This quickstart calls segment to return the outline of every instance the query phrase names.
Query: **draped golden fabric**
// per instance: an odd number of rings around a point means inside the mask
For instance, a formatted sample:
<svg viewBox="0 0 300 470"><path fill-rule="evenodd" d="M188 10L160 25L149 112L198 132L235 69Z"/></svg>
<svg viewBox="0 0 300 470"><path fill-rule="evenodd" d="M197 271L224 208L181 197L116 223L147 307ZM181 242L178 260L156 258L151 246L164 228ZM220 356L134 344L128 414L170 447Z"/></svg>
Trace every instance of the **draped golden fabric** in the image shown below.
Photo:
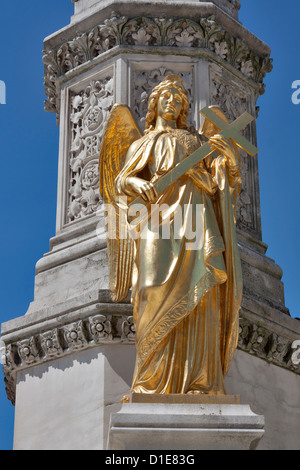
<svg viewBox="0 0 300 470"><path fill-rule="evenodd" d="M159 211L158 230L154 234L150 206L147 217L140 221L141 229L148 235L136 239L132 286L132 301L134 308L134 320L136 332L137 359L131 392L144 393L196 393L225 394L224 378L228 371L238 340L238 311L240 306L242 290L242 276L235 231L234 208L237 194L240 188L240 176L238 167L231 166L223 156L219 155L211 164L203 162L195 167L193 173L186 175L168 187L156 202L155 210ZM201 145L201 137L196 132L180 129L170 129L165 131L153 130L133 144L128 153L125 165L116 180L116 193L120 196L126 195L130 203L134 197L127 191L126 178L137 176L154 182ZM197 227L198 207L201 207L203 238L192 244L189 230ZM177 218L180 214L182 229L177 231ZM165 229L169 230L170 237L163 237Z"/></svg>

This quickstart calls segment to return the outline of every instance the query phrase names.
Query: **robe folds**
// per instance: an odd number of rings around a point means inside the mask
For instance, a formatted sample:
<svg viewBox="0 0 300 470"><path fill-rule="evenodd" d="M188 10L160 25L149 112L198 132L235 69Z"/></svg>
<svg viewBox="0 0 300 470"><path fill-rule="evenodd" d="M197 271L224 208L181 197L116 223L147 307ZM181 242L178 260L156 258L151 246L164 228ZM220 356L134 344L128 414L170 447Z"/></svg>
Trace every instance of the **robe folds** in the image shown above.
<svg viewBox="0 0 300 470"><path fill-rule="evenodd" d="M169 186L158 198L155 205L146 204L147 214L139 219L139 236L135 238L135 253L132 286L137 355L132 390L136 393L173 393L181 394L192 393L225 394L224 379L229 369L238 338L238 316L242 292L242 279L240 259L237 246L234 214L236 195L240 187L240 174L238 165L230 166L225 156L220 155L213 159L202 161L189 172ZM118 176L115 184L117 196L126 196L129 204L137 196L132 194L126 184L127 178L134 176L155 182L168 171L202 145L201 136L187 129L171 129L167 131L152 131L133 144L129 150L124 168Z"/></svg>

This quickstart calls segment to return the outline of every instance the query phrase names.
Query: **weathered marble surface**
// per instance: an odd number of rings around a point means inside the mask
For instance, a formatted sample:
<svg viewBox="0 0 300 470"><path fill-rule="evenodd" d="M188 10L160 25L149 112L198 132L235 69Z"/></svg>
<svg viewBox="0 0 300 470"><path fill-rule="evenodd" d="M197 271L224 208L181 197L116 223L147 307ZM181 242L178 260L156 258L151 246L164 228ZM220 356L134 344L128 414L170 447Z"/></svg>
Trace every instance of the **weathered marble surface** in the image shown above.
<svg viewBox="0 0 300 470"><path fill-rule="evenodd" d="M154 7L159 7L161 9L186 9L195 5L199 6L199 3L204 3L210 5L214 4L231 16L236 19L238 19L238 13L240 6L239 0L213 0L209 1L201 0L149 0L142 3L143 11L153 11ZM89 16L100 9L102 10L112 5L116 10L119 6L119 2L115 0L101 0L101 5L99 0L72 0L75 6L74 15L71 21L74 22L82 21L83 17ZM127 10L133 7L135 8L140 6L140 0L123 0L122 3L126 4Z"/></svg>
<svg viewBox="0 0 300 470"><path fill-rule="evenodd" d="M248 405L197 404L135 403L123 404L120 411L111 415L108 445L108 450L176 450L180 449L189 450L255 450L264 433L264 417L253 413Z"/></svg>
<svg viewBox="0 0 300 470"><path fill-rule="evenodd" d="M243 351L237 350L230 370L225 382L227 393L236 393L238 389L241 399L241 403L250 403L252 411L260 416L262 413L265 417L265 434L258 446L258 450L300 450L300 376L269 363Z"/></svg>
<svg viewBox="0 0 300 470"><path fill-rule="evenodd" d="M132 369L131 365L134 361L134 348L128 346L114 345L112 346L98 347L82 352L75 352L70 356L61 358L45 364L33 367L18 374L17 397L15 415L14 450L96 450L105 449L108 431L110 412L117 412L121 406L119 402L121 393L126 392L131 379Z"/></svg>

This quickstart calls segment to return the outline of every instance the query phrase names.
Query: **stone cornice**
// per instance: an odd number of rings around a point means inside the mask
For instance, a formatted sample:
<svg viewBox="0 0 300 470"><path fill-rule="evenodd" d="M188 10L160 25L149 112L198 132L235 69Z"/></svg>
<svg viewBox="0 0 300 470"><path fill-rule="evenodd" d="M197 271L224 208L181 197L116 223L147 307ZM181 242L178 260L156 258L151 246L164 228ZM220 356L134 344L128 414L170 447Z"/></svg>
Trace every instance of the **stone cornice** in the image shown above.
<svg viewBox="0 0 300 470"><path fill-rule="evenodd" d="M148 14L158 10L161 12L167 13L171 10L188 11L192 9L214 8L234 19L238 20L238 15L241 5L240 0L181 0L181 3L176 0L147 0L142 2L139 0L101 0L101 2L94 0L72 0L72 2L75 6L74 16L70 19L72 23L81 22L84 18L89 17L98 12L105 11L109 8L126 10L127 14L133 9L135 13Z"/></svg>
<svg viewBox="0 0 300 470"><path fill-rule="evenodd" d="M60 314L54 308L47 313L46 319L41 321L39 314L31 314L3 325L1 344L1 360L5 378L7 394L10 401L15 402L16 375L19 371L51 361L84 349L111 344L134 344L135 336L132 308L127 298L127 303L117 304L111 303L109 293L105 291L97 298L90 298L90 302L87 306L87 298L80 300L85 303L85 307L78 308L70 303L67 310ZM240 331L238 348L267 362L283 368L300 375L300 364L296 364L293 360L294 351L293 346L294 341L300 339L300 323L286 315L278 316L277 323L270 318L260 316L255 314L256 308L252 299L244 295L243 303L240 313Z"/></svg>
<svg viewBox="0 0 300 470"><path fill-rule="evenodd" d="M80 21L80 23L71 24L52 34L44 39L44 49L48 51L59 48L63 44L74 39L74 38L93 30L97 25L104 24L108 19L116 15L120 17L124 16L130 19L137 18L174 18L178 19L183 18L199 21L202 18L214 17L217 24L218 24L232 36L244 41L248 48L258 55L264 57L270 56L271 50L269 46L243 26L241 23L225 13L216 6L210 2L200 3L197 1L189 3L177 3L175 11L174 4L163 1L155 7L151 2L141 2L138 0L134 3L130 1L127 2L114 0L112 1L108 0L101 3L101 9L94 14L90 14L87 18Z"/></svg>
<svg viewBox="0 0 300 470"><path fill-rule="evenodd" d="M138 17L130 18L113 13L111 17L84 33L78 34L71 40L67 41L49 50L50 40L46 41L43 60L45 68L45 92L48 98L45 102L46 111L59 113L59 97L58 82L60 77L68 77L71 71L88 64L103 56L107 59L108 52L115 54L118 47L122 47L122 52L139 53L171 53L185 55L208 54L208 59L226 67L234 68L256 91L258 95L264 92L263 78L272 68L272 61L269 57L269 50L264 49L264 53L259 54L236 35L232 34L217 22L215 17L202 17L198 19L166 17Z"/></svg>
<svg viewBox="0 0 300 470"><path fill-rule="evenodd" d="M84 349L101 345L123 343L134 343L134 327L131 306L129 305L118 306L118 314L115 313L115 309L113 304L108 304L104 306L99 305L94 307L94 312L82 318L80 314L78 318L55 327L48 323L48 327L26 337L22 336L18 339L8 341L7 343L1 340L1 359L5 380L7 396L10 401L15 405L16 376L18 371L38 365Z"/></svg>

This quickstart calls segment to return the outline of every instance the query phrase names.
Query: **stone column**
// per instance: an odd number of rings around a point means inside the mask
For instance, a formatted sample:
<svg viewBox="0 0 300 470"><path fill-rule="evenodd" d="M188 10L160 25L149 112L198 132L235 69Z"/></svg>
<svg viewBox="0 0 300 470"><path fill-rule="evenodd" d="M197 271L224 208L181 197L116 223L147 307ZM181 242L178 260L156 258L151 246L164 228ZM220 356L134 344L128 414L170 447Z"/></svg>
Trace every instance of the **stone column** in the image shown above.
<svg viewBox="0 0 300 470"><path fill-rule="evenodd" d="M114 103L120 102L129 104L142 131L149 92L169 71L181 75L191 98L190 123L199 129L200 123L199 109L210 104L219 104L231 121L245 110L256 116L256 100L264 90L263 78L271 69L270 48L242 26L238 19L240 2L236 0L216 0L209 2L190 0L150 0L146 3L135 0L73 0L75 10L69 25L44 40L46 111L56 113L60 131L56 235L50 241L50 250L36 265L34 299L25 315L2 325L2 359L8 396L16 405L15 448L94 448L105 448L110 412L120 409L120 399L130 388L135 354L132 309L129 299L120 304L113 304L108 291L108 277L102 201L98 189L98 155L107 117ZM267 247L262 240L257 159L242 155L243 185L237 212L239 242L244 274L244 293L241 316L238 368L249 355L256 356L267 367L270 363L293 375L300 373L300 367L292 361L293 343L300 335L299 323L290 318L285 306L281 269L265 255ZM256 145L256 123L246 130L246 135ZM237 373L229 379L229 389L236 384ZM30 417L32 432L28 433L27 421Z"/></svg>

